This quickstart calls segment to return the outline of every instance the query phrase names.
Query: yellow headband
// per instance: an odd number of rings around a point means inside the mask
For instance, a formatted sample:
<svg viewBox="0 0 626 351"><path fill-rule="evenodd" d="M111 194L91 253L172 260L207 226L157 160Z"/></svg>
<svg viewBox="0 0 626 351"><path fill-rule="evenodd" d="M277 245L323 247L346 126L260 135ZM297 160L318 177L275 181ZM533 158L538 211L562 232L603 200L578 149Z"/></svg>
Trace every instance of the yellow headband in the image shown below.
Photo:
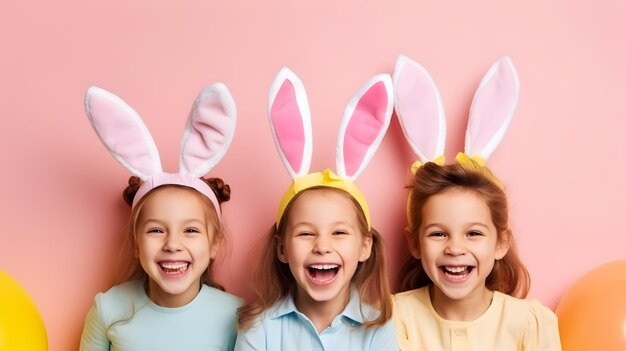
<svg viewBox="0 0 626 351"><path fill-rule="evenodd" d="M292 183L280 201L276 224L279 224L284 214L285 210L289 204L297 194L308 189L316 187L328 187L343 190L352 196L360 206L366 218L368 229L371 229L371 224L369 208L363 194L354 183L346 179L340 177L334 173L330 169L326 169L321 172L312 173L296 178Z"/></svg>
<svg viewBox="0 0 626 351"><path fill-rule="evenodd" d="M504 185L497 178L489 169L486 165L485 160L481 156L477 155L469 156L462 152L460 152L456 155L455 159L464 169L480 173L483 175L495 184L501 189L504 189ZM419 161L415 161L411 167L412 172L414 175L417 171L424 163ZM439 165L443 165L445 162L445 157L442 155L433 160L428 162L433 162Z"/></svg>

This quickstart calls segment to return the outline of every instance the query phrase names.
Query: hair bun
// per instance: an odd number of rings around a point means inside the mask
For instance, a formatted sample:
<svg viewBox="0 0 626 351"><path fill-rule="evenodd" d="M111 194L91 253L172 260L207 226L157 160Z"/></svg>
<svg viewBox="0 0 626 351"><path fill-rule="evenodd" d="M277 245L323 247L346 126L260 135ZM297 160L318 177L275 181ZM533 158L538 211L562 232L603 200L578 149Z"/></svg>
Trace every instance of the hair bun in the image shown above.
<svg viewBox="0 0 626 351"><path fill-rule="evenodd" d="M231 192L230 186L224 182L221 178L200 178L205 182L206 182L216 195L217 199L220 204L230 200Z"/></svg>
<svg viewBox="0 0 626 351"><path fill-rule="evenodd" d="M139 177L135 176L131 176L128 181L128 185L124 190L122 195L125 202L130 206L132 206L133 201L136 194L141 184L141 180Z"/></svg>

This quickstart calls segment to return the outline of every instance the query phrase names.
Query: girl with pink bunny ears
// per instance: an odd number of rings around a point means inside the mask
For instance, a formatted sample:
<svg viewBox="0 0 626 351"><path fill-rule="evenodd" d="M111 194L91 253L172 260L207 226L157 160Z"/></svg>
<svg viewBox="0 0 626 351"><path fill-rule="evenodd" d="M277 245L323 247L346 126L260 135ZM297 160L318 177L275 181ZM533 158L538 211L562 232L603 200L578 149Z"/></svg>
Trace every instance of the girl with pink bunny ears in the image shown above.
<svg viewBox="0 0 626 351"><path fill-rule="evenodd" d="M484 76L473 99L463 153L459 153L453 163L444 165L445 121L441 99L433 80L424 68L405 57L399 57L393 78L396 97L396 112L407 140L418 157L412 168L414 174L407 206L408 218L407 239L412 256L400 273L400 292L394 296L394 318L401 350L561 350L556 315L536 300L524 300L530 285L529 275L517 253L509 224L507 202L503 185L487 168L485 161L499 144L507 129L517 104L519 85L515 68L508 56L498 60Z"/></svg>
<svg viewBox="0 0 626 351"><path fill-rule="evenodd" d="M398 350L395 330L391 321L392 305L387 276L382 236L372 227L369 210L364 196L353 182L365 168L377 149L389 124L393 107L392 81L389 75L378 75L369 80L348 104L340 127L337 148L337 174L328 169L321 172L309 173L312 150L311 120L305 91L301 81L285 67L277 75L270 89L269 106L270 123L279 154L293 181L280 202L276 221L270 228L260 257L253 274L253 286L258 297L257 301L238 309L240 328L235 350L297 350L301 351L324 350Z"/></svg>
<svg viewBox="0 0 626 351"><path fill-rule="evenodd" d="M224 234L221 219L221 203L230 199L230 187L218 178L201 178L221 160L232 141L236 123L236 108L228 90L222 83L215 83L205 88L195 100L185 127L181 143L179 172L175 173L163 173L157 148L148 130L137 113L116 95L94 86L87 91L85 105L87 115L98 136L114 158L133 174L123 195L125 200L132 208L121 256L119 284L96 296L95 303L87 315L80 345L80 350L233 350L236 336L236 309L242 304L240 299L223 291L222 287L215 282L211 271L212 263L224 241Z"/></svg>

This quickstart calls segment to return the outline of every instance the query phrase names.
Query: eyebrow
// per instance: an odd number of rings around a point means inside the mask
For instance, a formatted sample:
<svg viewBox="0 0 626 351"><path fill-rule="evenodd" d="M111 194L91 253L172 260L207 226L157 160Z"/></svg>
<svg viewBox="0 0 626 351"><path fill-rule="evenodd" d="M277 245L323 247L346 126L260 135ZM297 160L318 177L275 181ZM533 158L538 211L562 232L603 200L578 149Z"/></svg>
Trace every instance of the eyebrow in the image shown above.
<svg viewBox="0 0 626 351"><path fill-rule="evenodd" d="M299 221L301 222L294 223L290 226L292 227L305 226L317 227L318 226L314 223L309 221ZM342 220L334 222L331 223L332 227L333 226L341 225L350 226L353 224L348 221Z"/></svg>
<svg viewBox="0 0 626 351"><path fill-rule="evenodd" d="M204 221L199 219L189 218L190 219L185 219L179 222L182 223L188 224L190 223L194 223L205 224L205 222ZM144 220L141 222L146 223L163 223L164 221L159 219L151 218Z"/></svg>
<svg viewBox="0 0 626 351"><path fill-rule="evenodd" d="M472 222L467 224L468 227L479 226L484 228L489 229L489 226L483 223L479 222ZM430 228L431 227L441 227L443 228L448 227L440 223L434 222L436 223L431 223L425 226L424 227L425 230Z"/></svg>

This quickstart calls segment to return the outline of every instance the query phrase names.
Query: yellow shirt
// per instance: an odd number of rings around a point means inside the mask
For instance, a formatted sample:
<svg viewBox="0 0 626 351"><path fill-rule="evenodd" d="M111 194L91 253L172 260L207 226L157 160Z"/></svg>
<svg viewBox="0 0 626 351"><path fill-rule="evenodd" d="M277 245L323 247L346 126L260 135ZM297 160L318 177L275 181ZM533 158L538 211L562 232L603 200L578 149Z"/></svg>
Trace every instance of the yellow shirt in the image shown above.
<svg viewBox="0 0 626 351"><path fill-rule="evenodd" d="M416 351L420 350L433 351L527 351L531 350L552 351L561 350L558 328L557 317L552 311L535 300L523 300L495 291L490 307L479 317L472 321L452 321L441 318L432 306L428 286L418 289L396 294L394 298L394 318L401 351Z"/></svg>

